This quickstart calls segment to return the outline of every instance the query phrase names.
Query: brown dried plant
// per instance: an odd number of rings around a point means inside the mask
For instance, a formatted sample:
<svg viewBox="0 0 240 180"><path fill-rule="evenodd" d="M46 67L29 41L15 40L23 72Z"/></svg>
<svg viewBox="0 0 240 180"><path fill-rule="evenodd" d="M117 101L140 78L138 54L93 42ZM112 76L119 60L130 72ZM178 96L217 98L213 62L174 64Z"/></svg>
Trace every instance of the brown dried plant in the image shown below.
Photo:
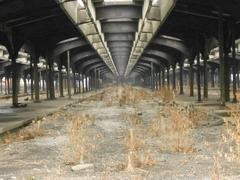
<svg viewBox="0 0 240 180"><path fill-rule="evenodd" d="M221 164L220 166L220 160L218 155L217 155L213 157L214 163L213 162L213 167L210 175L211 179L212 180L220 180L220 168Z"/></svg>
<svg viewBox="0 0 240 180"><path fill-rule="evenodd" d="M39 136L43 136L44 132L42 126L42 121L33 121L30 125L25 128L21 130L20 131L18 135L18 138L22 140L27 140L32 139Z"/></svg>
<svg viewBox="0 0 240 180"><path fill-rule="evenodd" d="M10 144L14 142L15 141L28 140L33 139L37 137L42 136L44 135L44 131L42 126L43 122L39 120L37 121L34 120L31 124L19 130L18 132L14 133L14 132L12 133L8 132L4 135L3 139L3 143L8 144Z"/></svg>
<svg viewBox="0 0 240 180"><path fill-rule="evenodd" d="M138 126L142 124L142 119L138 114L136 110L135 109L134 113L130 113L128 114L124 113L123 116L126 121L130 123L129 124L133 127L134 127Z"/></svg>
<svg viewBox="0 0 240 180"><path fill-rule="evenodd" d="M162 142L160 149L163 151L169 151L182 152L186 153L193 152L195 151L193 141L189 135L190 130L194 127L195 127L195 123L196 119L193 119L189 114L185 107L184 107L177 105L169 105L164 108L162 112L158 112L156 116L153 119L150 125L149 124L149 129L150 133L154 136L160 137L164 142L163 144Z"/></svg>
<svg viewBox="0 0 240 180"><path fill-rule="evenodd" d="M85 114L83 115L80 114L72 116L72 117L70 121L69 140L70 143L65 153L65 164L73 164L84 163L84 161L90 158L91 152L95 147L92 143L92 138L91 140L89 132L88 127L92 125L93 125L95 118L94 116L90 116L89 114Z"/></svg>
<svg viewBox="0 0 240 180"><path fill-rule="evenodd" d="M167 103L171 102L175 100L175 94L174 90L170 90L169 88L165 87L164 87L160 90L155 92L154 95L155 97L159 97L163 102Z"/></svg>
<svg viewBox="0 0 240 180"><path fill-rule="evenodd" d="M224 134L222 134L222 137L223 145L228 147L228 149L223 152L225 150L222 150L223 156L228 160L234 162L240 163L240 104L235 104L237 105L231 105L227 107L231 110L230 111L231 122L225 122L226 124L226 130Z"/></svg>

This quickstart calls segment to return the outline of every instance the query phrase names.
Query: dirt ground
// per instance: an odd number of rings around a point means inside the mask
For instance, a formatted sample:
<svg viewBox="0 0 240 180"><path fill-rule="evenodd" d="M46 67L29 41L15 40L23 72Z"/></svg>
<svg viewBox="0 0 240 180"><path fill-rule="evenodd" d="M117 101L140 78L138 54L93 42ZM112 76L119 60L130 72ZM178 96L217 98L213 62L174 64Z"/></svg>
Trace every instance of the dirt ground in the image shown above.
<svg viewBox="0 0 240 180"><path fill-rule="evenodd" d="M149 127L152 120L158 112L164 111L164 104L155 98L137 102L133 104L119 106L121 105L113 100L110 103L100 99L91 99L65 107L61 111L43 119L42 125L43 131L43 135L29 140L14 140L10 144L0 143L0 179L25 179L27 180L34 179L109 179L129 180L130 179L154 179L173 180L178 179L185 180L228 179L240 179L240 165L223 159L217 161L213 159L218 153L221 140L221 135L224 129L224 124L214 123L220 121L206 114L205 117L196 128L192 128L189 135L193 142L194 151L185 153L179 152L163 151L161 148L165 142L159 137L152 136ZM94 115L95 119L94 123L87 127L90 136L93 140L91 145L95 147L89 150L89 156L84 162L93 164L93 168L88 168L83 170L75 171L71 169L74 164L66 164L67 155L69 147L69 134L70 124L69 117L77 114L87 114ZM138 152L142 154L150 153L152 162L146 166L135 168L134 171L130 171L126 168L128 163L128 150L124 143L124 138L128 133L131 126L124 116L136 112L142 122L138 127L134 127L139 137L139 141L143 142L143 148ZM217 172L218 176L213 176L213 172Z"/></svg>

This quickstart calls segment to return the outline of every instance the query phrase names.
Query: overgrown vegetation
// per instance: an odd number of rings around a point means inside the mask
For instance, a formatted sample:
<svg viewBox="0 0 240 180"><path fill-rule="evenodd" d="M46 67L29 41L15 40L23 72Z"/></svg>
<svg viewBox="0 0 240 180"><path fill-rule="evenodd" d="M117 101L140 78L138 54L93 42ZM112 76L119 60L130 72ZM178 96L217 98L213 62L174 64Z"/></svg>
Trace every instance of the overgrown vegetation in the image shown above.
<svg viewBox="0 0 240 180"><path fill-rule="evenodd" d="M175 94L174 90L170 90L169 88L165 87L164 87L160 89L161 90L155 91L154 96L161 99L164 103L168 103L174 101L175 99Z"/></svg>
<svg viewBox="0 0 240 180"><path fill-rule="evenodd" d="M83 164L90 159L91 155L91 153L95 147L94 142L93 144L94 137L90 137L89 127L93 125L95 120L95 116L92 116L88 114L75 114L77 115L72 115L69 121L70 122L69 135L69 143L65 150L65 164Z"/></svg>
<svg viewBox="0 0 240 180"><path fill-rule="evenodd" d="M163 151L180 152L188 153L189 152L194 152L195 150L193 140L190 136L190 133L193 128L195 128L204 116L202 115L205 115L191 106L186 107L175 104L170 104L172 105L168 105L160 112L158 112L151 122L149 126L149 131L152 135L156 137L159 137L165 142L161 145L160 149Z"/></svg>
<svg viewBox="0 0 240 180"><path fill-rule="evenodd" d="M21 129L15 133L16 132L9 133L11 132L7 132L4 136L3 139L3 143L8 144L10 144L14 142L15 141L28 140L33 139L37 137L42 136L44 135L44 131L42 126L43 122L44 121L39 120L38 121L34 121L29 125L28 126Z"/></svg>

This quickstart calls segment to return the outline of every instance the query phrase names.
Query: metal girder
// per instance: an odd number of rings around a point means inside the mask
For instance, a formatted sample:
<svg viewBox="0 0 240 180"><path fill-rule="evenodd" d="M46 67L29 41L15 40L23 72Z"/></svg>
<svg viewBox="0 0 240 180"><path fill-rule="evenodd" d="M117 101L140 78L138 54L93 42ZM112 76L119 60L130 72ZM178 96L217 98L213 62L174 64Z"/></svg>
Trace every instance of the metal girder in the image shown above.
<svg viewBox="0 0 240 180"><path fill-rule="evenodd" d="M112 42L123 41L134 41L135 39L135 34L133 33L125 33L123 34L119 33L109 34L111 33L106 33L105 36L105 40L109 42L114 41Z"/></svg>
<svg viewBox="0 0 240 180"><path fill-rule="evenodd" d="M71 41L61 44L57 45L57 46L54 51L53 53L53 57L56 57L60 55L65 52L75 48L77 48L88 45L89 44L85 41L78 39Z"/></svg>
<svg viewBox="0 0 240 180"><path fill-rule="evenodd" d="M85 72L87 74L92 70L96 68L105 67L107 66L105 64L101 62L101 63L96 64L88 68L87 69Z"/></svg>
<svg viewBox="0 0 240 180"><path fill-rule="evenodd" d="M77 63L77 62L82 60L83 59L94 56L95 55L97 55L97 53L93 51L85 51L87 52L77 53L79 54L74 54L71 59L71 64Z"/></svg>
<svg viewBox="0 0 240 180"><path fill-rule="evenodd" d="M160 37L161 38L156 38L152 43L152 44L156 44L160 46L163 46L171 48L176 50L179 51L179 52L187 57L189 56L189 53L187 47L181 42L176 40L164 38Z"/></svg>
<svg viewBox="0 0 240 180"><path fill-rule="evenodd" d="M169 54L164 52L160 50L146 50L144 53L144 54L153 55L158 57L164 59L169 62L169 65L172 65L176 63L177 61L174 57Z"/></svg>
<svg viewBox="0 0 240 180"><path fill-rule="evenodd" d="M107 43L109 48L111 49L112 48L117 48L126 47L130 49L132 47L133 43L134 42L128 41L119 41L117 42L109 42Z"/></svg>
<svg viewBox="0 0 240 180"><path fill-rule="evenodd" d="M140 70L145 73L150 73L150 69L144 66L137 65L134 69Z"/></svg>
<svg viewBox="0 0 240 180"><path fill-rule="evenodd" d="M138 29L138 24L135 22L134 21L130 22L126 22L122 21L124 22L104 22L102 25L102 31L105 33L135 33Z"/></svg>
<svg viewBox="0 0 240 180"><path fill-rule="evenodd" d="M142 61L153 62L153 63L158 65L162 68L168 67L165 65L167 64L164 64L160 61L158 59L146 57L141 57L139 61L140 63Z"/></svg>
<svg viewBox="0 0 240 180"><path fill-rule="evenodd" d="M134 71L139 73L140 74L145 75L146 73L146 71L138 68L133 68L135 69L131 72L135 72Z"/></svg>
<svg viewBox="0 0 240 180"><path fill-rule="evenodd" d="M146 68L151 69L151 65L147 63L139 62L138 65L141 66L148 67Z"/></svg>
<svg viewBox="0 0 240 180"><path fill-rule="evenodd" d="M125 73L125 77L128 76L138 61L142 54L145 49L156 33L160 27L164 22L174 7L176 2L176 0L157 1L145 0L143 4L143 10L142 19L139 20L139 29L136 35L136 40L134 41L134 45L129 59Z"/></svg>
<svg viewBox="0 0 240 180"><path fill-rule="evenodd" d="M81 65L77 68L81 71L84 71L85 68L90 65L95 63L102 62L101 59L95 58L96 59L92 59L88 61L81 63Z"/></svg>
<svg viewBox="0 0 240 180"><path fill-rule="evenodd" d="M101 20L114 19L137 19L142 17L142 7L138 5L122 4L113 4L111 5L101 6L96 8L97 20Z"/></svg>
<svg viewBox="0 0 240 180"><path fill-rule="evenodd" d="M85 36L88 41L92 46L98 53L102 59L115 75L119 75L118 74L117 70L110 53L104 41L104 37L102 33L102 28L100 23L96 18L96 10L92 1L88 1L84 0L80 1L73 1L63 0L65 2L61 2L62 0L57 0L61 5L61 6L68 14L71 18L72 20L82 32Z"/></svg>

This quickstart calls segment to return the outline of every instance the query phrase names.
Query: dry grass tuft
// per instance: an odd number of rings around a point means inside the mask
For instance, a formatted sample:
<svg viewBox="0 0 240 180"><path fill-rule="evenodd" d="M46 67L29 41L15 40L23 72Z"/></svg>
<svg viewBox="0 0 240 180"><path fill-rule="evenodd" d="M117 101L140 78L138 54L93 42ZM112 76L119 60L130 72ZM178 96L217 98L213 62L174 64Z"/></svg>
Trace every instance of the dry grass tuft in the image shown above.
<svg viewBox="0 0 240 180"><path fill-rule="evenodd" d="M128 152L127 159L127 164L125 168L125 170L132 172L136 170L137 169L142 169L149 168L155 165L156 163L154 156L149 150L146 150L145 143L141 138L136 135L136 130L130 129L129 128L129 132L127 136L124 140L124 144L126 147Z"/></svg>
<svg viewBox="0 0 240 180"><path fill-rule="evenodd" d="M155 92L154 95L155 97L159 97L164 103L167 103L171 102L175 100L175 94L174 90L170 90L169 88L165 87L164 87L160 90Z"/></svg>
<svg viewBox="0 0 240 180"><path fill-rule="evenodd" d="M230 122L226 122L226 129L225 133L222 134L222 144L221 155L227 159L228 161L233 162L240 163L240 106L239 104L235 104L237 105L232 105L227 107L231 110L230 114L232 121ZM225 148L228 147L227 149Z"/></svg>
<svg viewBox="0 0 240 180"><path fill-rule="evenodd" d="M65 164L69 165L72 164L83 164L85 160L89 160L91 155L91 152L95 147L92 142L93 138L90 138L90 133L88 127L94 124L95 118L95 116L91 116L88 114L83 114L85 115L78 114L80 115L74 115L70 120L69 141L70 143L65 153Z"/></svg>
<svg viewBox="0 0 240 180"><path fill-rule="evenodd" d="M34 139L36 137L43 136L44 132L42 126L42 121L33 121L30 125L19 132L18 137L19 139L24 140Z"/></svg>
<svg viewBox="0 0 240 180"><path fill-rule="evenodd" d="M44 131L42 126L43 122L39 120L40 121L34 121L29 125L26 127L25 127L16 133L12 133L8 132L4 135L3 139L3 143L8 144L10 144L14 142L15 141L28 140L33 139L37 137L42 136L44 135Z"/></svg>
<svg viewBox="0 0 240 180"><path fill-rule="evenodd" d="M190 153L195 151L194 145L193 141L189 135L191 130L192 129L196 127L201 119L203 118L203 114L197 111L193 108L185 107L179 105L173 104L174 105L169 105L164 108L162 112L158 112L156 116L154 117L149 126L149 131L153 136L158 137L164 142L160 147L161 151L179 152Z"/></svg>
<svg viewBox="0 0 240 180"><path fill-rule="evenodd" d="M102 99L105 103L106 106L109 107L113 105L113 104L117 104L120 106L129 105L133 105L142 100L145 100L151 97L149 93L143 89L125 85L123 86L112 86L106 87L103 91L102 95Z"/></svg>
<svg viewBox="0 0 240 180"><path fill-rule="evenodd" d="M129 129L129 134L128 132L127 136L125 136L123 143L127 148L128 150L133 151L139 150L139 149L143 147L144 143L141 138L138 137L135 133L134 129Z"/></svg>
<svg viewBox="0 0 240 180"><path fill-rule="evenodd" d="M214 162L213 166L210 176L211 176L211 180L220 180L220 160L218 156L216 156L213 158Z"/></svg>
<svg viewBox="0 0 240 180"><path fill-rule="evenodd" d="M142 124L142 118L138 115L137 111L134 111L134 113L127 114L125 113L124 112L123 117L128 123L129 121L129 124L133 127L134 127L138 126Z"/></svg>

